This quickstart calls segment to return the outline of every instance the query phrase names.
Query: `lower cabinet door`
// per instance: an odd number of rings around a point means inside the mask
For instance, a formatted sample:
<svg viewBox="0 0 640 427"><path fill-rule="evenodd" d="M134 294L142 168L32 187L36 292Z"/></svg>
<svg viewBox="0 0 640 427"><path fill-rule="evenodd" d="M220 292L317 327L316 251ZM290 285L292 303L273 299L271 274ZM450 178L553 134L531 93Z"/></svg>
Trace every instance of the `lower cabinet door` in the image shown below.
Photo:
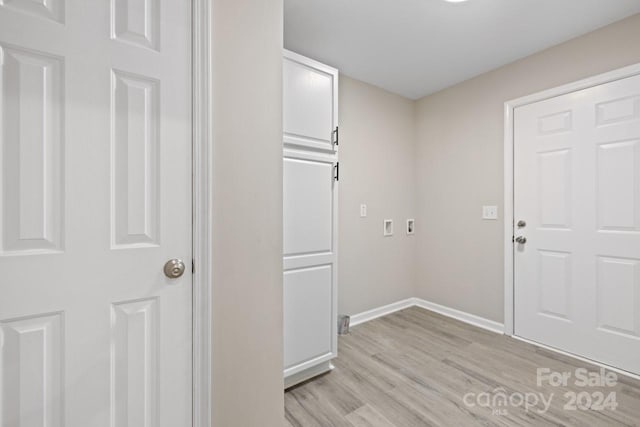
<svg viewBox="0 0 640 427"><path fill-rule="evenodd" d="M334 329L333 306L332 265L321 265L316 266L284 271L284 361L285 375L296 373L323 361L330 359L333 355L333 333Z"/></svg>

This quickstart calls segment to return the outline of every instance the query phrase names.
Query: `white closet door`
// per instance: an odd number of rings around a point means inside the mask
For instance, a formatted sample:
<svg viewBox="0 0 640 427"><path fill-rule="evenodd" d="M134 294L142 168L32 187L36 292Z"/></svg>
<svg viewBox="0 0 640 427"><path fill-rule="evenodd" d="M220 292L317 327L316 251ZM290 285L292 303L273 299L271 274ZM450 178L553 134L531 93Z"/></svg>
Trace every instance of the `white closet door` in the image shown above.
<svg viewBox="0 0 640 427"><path fill-rule="evenodd" d="M337 121L338 70L301 56L292 52L285 51L283 68L284 143L318 150L335 151L338 140Z"/></svg>
<svg viewBox="0 0 640 427"><path fill-rule="evenodd" d="M191 163L191 6L189 1L158 0L112 1L17 0L0 2L0 270L0 427L161 427L192 426L192 279L189 266L182 277L169 280L162 267L171 258L181 258L188 267L191 262Z"/></svg>
<svg viewBox="0 0 640 427"><path fill-rule="evenodd" d="M527 239L526 243L516 243L515 260L515 334L638 374L640 370L640 76L635 76L515 109L515 207L515 220L527 222L515 230L516 235Z"/></svg>
<svg viewBox="0 0 640 427"><path fill-rule="evenodd" d="M335 157L330 155L286 149L284 155L284 315L285 375L293 374L332 358L337 354L336 269L337 255L336 251L337 183L335 179L336 167Z"/></svg>

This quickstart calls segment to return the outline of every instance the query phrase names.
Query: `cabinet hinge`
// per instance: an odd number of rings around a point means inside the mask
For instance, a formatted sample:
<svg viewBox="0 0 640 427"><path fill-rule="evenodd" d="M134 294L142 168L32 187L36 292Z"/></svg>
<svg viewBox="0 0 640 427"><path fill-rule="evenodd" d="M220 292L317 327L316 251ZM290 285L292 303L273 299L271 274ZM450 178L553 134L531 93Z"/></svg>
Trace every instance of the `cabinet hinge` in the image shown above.
<svg viewBox="0 0 640 427"><path fill-rule="evenodd" d="M338 161L334 167L335 168L335 172L334 179L337 181L339 181L339 163Z"/></svg>
<svg viewBox="0 0 640 427"><path fill-rule="evenodd" d="M339 145L339 128L337 125L335 129L332 133L332 141L335 146Z"/></svg>

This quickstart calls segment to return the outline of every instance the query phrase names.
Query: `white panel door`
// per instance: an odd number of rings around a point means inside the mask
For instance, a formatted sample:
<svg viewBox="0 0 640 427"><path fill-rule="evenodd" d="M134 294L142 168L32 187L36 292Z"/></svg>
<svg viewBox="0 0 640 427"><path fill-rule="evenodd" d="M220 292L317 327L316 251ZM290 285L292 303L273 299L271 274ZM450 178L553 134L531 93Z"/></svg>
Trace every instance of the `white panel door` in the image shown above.
<svg viewBox="0 0 640 427"><path fill-rule="evenodd" d="M331 359L337 355L337 246L336 242L337 230L337 203L336 158L332 155L285 149L283 173L284 190L284 340L285 376L299 372L317 364Z"/></svg>
<svg viewBox="0 0 640 427"><path fill-rule="evenodd" d="M191 426L191 13L189 1L145 0L84 1L80 0L0 0L0 267L3 273L0 282L0 426L164 427ZM183 277L171 280L163 274L163 264L170 258L181 258L189 267Z"/></svg>
<svg viewBox="0 0 640 427"><path fill-rule="evenodd" d="M285 51L283 66L283 93L284 143L308 148L335 152L339 141L337 117L338 70L289 51Z"/></svg>
<svg viewBox="0 0 640 427"><path fill-rule="evenodd" d="M515 222L524 221L527 225L514 227L514 235L526 238L526 243L515 243L515 333L520 336L632 372L640 374L640 75L524 106L515 110L515 144L514 148Z"/></svg>

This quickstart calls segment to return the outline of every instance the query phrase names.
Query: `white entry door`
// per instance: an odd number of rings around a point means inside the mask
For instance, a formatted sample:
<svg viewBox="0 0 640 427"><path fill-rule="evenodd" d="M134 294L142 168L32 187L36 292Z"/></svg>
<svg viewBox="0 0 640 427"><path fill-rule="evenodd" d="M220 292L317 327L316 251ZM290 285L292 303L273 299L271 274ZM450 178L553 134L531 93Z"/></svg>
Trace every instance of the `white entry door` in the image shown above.
<svg viewBox="0 0 640 427"><path fill-rule="evenodd" d="M515 109L514 181L515 191L515 236L526 238L526 243L515 243L515 334L520 336L632 372L640 374L640 75L572 93Z"/></svg>
<svg viewBox="0 0 640 427"><path fill-rule="evenodd" d="M190 426L192 409L191 314L191 9L188 1L156 0L122 0L100 1L72 0L0 0L0 296L0 427L115 427ZM166 260L181 259L187 267L183 276L172 280L162 272Z"/></svg>

